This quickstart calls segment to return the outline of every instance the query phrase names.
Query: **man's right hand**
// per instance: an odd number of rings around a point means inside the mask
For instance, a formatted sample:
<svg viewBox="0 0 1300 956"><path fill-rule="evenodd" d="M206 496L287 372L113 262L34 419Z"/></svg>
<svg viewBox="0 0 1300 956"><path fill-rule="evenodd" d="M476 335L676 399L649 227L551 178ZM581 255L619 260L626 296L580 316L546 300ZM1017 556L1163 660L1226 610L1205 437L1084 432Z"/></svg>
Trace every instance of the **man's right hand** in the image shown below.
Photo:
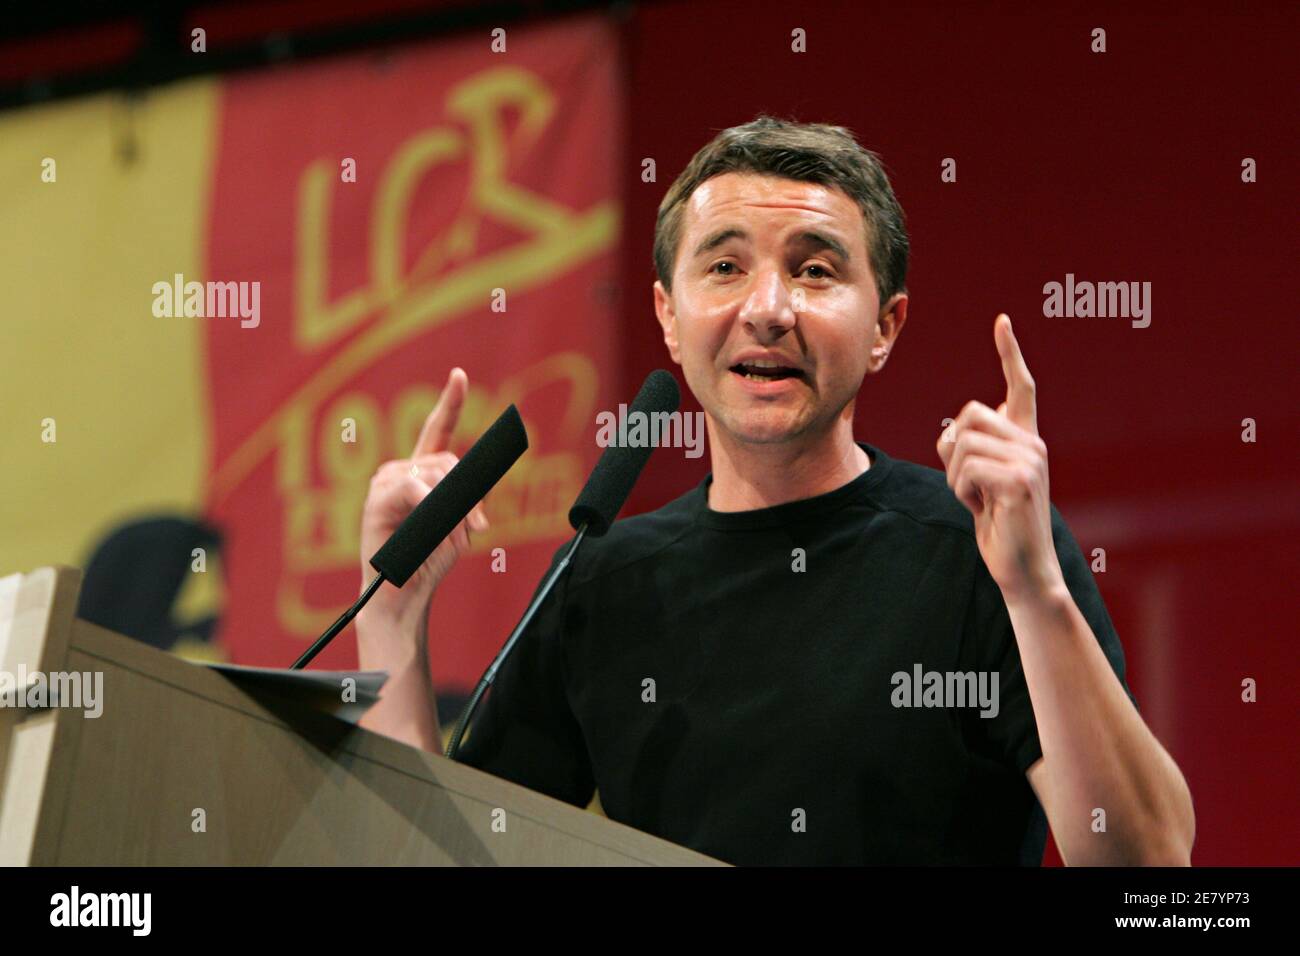
<svg viewBox="0 0 1300 956"><path fill-rule="evenodd" d="M390 461L381 466L372 478L362 514L361 545L362 591L375 574L368 561L402 522L459 461L448 449L468 391L468 377L462 369L453 367L441 396L425 421L410 458ZM362 612L367 618L383 620L391 624L423 622L436 587L470 546L469 533L482 533L490 526L479 502L400 589L385 581Z"/></svg>
<svg viewBox="0 0 1300 956"><path fill-rule="evenodd" d="M389 676L378 702L361 717L361 726L427 751L441 753L441 731L431 679L427 629L430 603L436 587L470 546L469 533L487 531L488 523L480 502L400 589L386 581L357 616L356 627L359 667L364 670L385 670ZM438 402L426 420L410 458L385 463L373 476L364 506L361 527L362 591L375 574L368 561L433 487L437 485L459 460L448 449L469 387L464 370L453 368Z"/></svg>

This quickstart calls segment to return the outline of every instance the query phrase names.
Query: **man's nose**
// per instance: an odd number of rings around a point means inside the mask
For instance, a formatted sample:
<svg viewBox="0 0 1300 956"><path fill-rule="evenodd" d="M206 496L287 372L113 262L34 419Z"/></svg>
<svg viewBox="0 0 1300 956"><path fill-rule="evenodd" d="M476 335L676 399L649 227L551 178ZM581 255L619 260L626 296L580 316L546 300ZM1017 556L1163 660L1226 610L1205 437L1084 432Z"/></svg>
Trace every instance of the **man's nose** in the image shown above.
<svg viewBox="0 0 1300 956"><path fill-rule="evenodd" d="M755 276L741 309L740 320L759 338L776 339L793 328L798 320L791 293L780 270L773 268L760 270Z"/></svg>

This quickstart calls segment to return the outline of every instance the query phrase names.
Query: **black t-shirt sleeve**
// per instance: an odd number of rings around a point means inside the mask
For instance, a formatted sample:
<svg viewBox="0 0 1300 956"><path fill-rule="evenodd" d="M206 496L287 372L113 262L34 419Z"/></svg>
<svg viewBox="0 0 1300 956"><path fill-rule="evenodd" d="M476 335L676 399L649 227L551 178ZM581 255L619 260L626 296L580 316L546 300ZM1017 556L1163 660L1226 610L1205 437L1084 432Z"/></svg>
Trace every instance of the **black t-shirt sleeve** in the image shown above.
<svg viewBox="0 0 1300 956"><path fill-rule="evenodd" d="M999 711L996 717L973 721L980 728L991 757L1023 773L1043 755L1017 643L1006 606L1000 591L982 561L978 561L971 619L976 632L974 638L979 648L980 668L999 673ZM1137 702L1126 682L1124 654L1117 634L1097 587L1089 564L1064 520L1053 505L1051 511L1053 536L1058 558L1069 592L1099 643L1108 661L1136 708Z"/></svg>
<svg viewBox="0 0 1300 956"><path fill-rule="evenodd" d="M585 808L596 790L585 740L571 708L566 688L563 631L567 582L575 570L571 565L547 596L497 674L492 688L479 706L458 755L459 761L552 797ZM551 568L558 563L561 553L569 547L567 541L552 559Z"/></svg>

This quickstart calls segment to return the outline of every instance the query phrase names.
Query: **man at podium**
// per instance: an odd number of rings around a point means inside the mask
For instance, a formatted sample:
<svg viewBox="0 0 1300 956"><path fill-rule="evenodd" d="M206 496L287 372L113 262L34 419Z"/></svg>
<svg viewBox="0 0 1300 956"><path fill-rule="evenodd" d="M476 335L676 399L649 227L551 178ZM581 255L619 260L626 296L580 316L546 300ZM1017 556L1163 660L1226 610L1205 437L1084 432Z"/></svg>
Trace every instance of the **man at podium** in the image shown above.
<svg viewBox="0 0 1300 956"><path fill-rule="evenodd" d="M1046 446L1038 433L1034 383L1007 316L992 327L1007 394L998 409L969 401L936 438L941 471L898 459L851 433L856 400L865 378L882 371L907 319L908 236L899 204L880 162L843 128L762 118L722 132L698 152L664 197L656 225L654 302L666 347L706 414L712 473L658 511L623 520L583 546L508 658L462 752L463 762L581 807L598 793L609 818L737 864L1040 864L1049 823L1065 863L1188 865L1195 827L1190 795L1177 765L1147 728L1126 685L1122 647L1079 546L1049 498ZM400 591L386 584L357 619L361 664L392 675L364 725L429 751L440 749L426 628L436 587L487 520L479 507ZM362 520L363 563L456 461L446 448L468 385L464 371L455 369L409 460L388 464L373 479Z"/></svg>

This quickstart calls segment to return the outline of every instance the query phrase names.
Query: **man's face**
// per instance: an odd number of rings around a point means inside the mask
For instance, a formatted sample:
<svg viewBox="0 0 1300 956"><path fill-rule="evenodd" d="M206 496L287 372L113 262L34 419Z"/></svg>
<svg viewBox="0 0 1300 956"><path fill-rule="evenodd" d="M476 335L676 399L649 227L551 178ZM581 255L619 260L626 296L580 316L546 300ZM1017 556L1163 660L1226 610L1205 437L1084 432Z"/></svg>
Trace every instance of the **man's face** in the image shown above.
<svg viewBox="0 0 1300 956"><path fill-rule="evenodd" d="M671 296L655 282L656 309L672 359L681 365L689 387L713 421L737 441L764 444L795 440L828 429L854 398L866 373L880 369L906 316L906 296L895 296L883 311L867 251L863 216L857 204L840 190L804 182L746 173L727 173L709 179L694 191L684 210Z"/></svg>

